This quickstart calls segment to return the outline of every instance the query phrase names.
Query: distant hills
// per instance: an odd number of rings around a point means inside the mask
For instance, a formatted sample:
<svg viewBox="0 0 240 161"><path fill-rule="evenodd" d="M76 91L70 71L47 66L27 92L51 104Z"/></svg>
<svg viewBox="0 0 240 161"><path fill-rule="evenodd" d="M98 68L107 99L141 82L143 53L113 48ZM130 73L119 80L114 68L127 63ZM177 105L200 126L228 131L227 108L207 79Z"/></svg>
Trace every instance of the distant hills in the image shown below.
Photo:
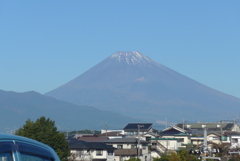
<svg viewBox="0 0 240 161"><path fill-rule="evenodd" d="M122 128L129 122L135 122L140 121L129 117L128 117L109 111L105 111L97 109L93 107L87 106L81 106L70 103L56 99L51 97L45 96L33 91L29 92L21 93L12 92L0 90L0 132L7 132L9 133L15 129L16 129L25 124L26 119L30 119L33 121L42 116L49 118L54 121L60 130L69 130L67 131L84 129L95 130L104 129L107 123L109 128L116 129Z"/></svg>
<svg viewBox="0 0 240 161"><path fill-rule="evenodd" d="M117 112L126 116L148 120L152 122L162 122L167 118L171 121L178 121L182 119L194 121L216 121L224 119L233 119L234 116L240 112L240 99L223 93L208 87L160 64L154 61L148 57L138 52L116 52L98 64L76 78L61 86L45 94L45 95L76 104L83 105L93 106L99 109Z"/></svg>

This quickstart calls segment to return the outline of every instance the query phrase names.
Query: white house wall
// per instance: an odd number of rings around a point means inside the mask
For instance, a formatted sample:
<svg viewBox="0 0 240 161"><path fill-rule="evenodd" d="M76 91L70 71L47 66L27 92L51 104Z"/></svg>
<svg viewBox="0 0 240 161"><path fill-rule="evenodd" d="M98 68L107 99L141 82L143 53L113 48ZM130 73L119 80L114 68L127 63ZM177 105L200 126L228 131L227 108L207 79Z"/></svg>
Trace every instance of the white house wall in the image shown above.
<svg viewBox="0 0 240 161"><path fill-rule="evenodd" d="M91 151L83 150L72 150L70 151L72 155L73 157L74 155L75 160L78 161L82 160L87 161L91 161L93 159L107 159L107 161L113 161L114 159L114 152L113 155L108 155L108 154L107 150L102 150L102 155L97 155L97 151L95 150L89 150Z"/></svg>
<svg viewBox="0 0 240 161"><path fill-rule="evenodd" d="M178 144L176 140L158 140L158 142L162 144L162 145L168 149L173 150L175 150L182 145Z"/></svg>
<svg viewBox="0 0 240 161"><path fill-rule="evenodd" d="M232 131L240 132L240 128L236 123L232 129Z"/></svg>
<svg viewBox="0 0 240 161"><path fill-rule="evenodd" d="M231 147L233 148L237 148L238 147L239 149L240 145L240 136L231 136Z"/></svg>
<svg viewBox="0 0 240 161"><path fill-rule="evenodd" d="M90 153L87 152L87 150L80 150L82 151L76 150L72 150L70 151L72 158L73 156L74 160L78 161L82 160L89 161L91 160L91 156Z"/></svg>

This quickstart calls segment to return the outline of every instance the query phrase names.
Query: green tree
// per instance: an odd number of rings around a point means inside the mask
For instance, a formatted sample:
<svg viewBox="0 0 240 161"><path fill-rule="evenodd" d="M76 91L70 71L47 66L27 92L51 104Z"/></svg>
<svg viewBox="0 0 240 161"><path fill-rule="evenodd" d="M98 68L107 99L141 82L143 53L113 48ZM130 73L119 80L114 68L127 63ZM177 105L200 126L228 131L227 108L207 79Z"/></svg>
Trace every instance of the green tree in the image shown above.
<svg viewBox="0 0 240 161"><path fill-rule="evenodd" d="M194 154L189 154L189 151L188 151L184 149L182 151L181 149L178 153L179 157L180 155L181 161L199 161L197 157L198 156L192 155Z"/></svg>
<svg viewBox="0 0 240 161"><path fill-rule="evenodd" d="M162 154L161 158L153 158L153 161L199 161L197 157L193 155L188 153L188 151L184 150L180 150L178 153L172 152L169 154Z"/></svg>
<svg viewBox="0 0 240 161"><path fill-rule="evenodd" d="M37 122L34 122L29 119L26 122L22 127L17 130L15 134L21 136L22 136L33 139L48 145L54 149L58 155L61 161L66 161L70 154L68 143L65 139L65 138L64 134L57 130L57 127L55 126L55 122L49 119L50 118L46 119L45 117L40 117L40 118L35 121Z"/></svg>
<svg viewBox="0 0 240 161"><path fill-rule="evenodd" d="M170 154L169 161L182 161L179 154L172 152Z"/></svg>
<svg viewBox="0 0 240 161"><path fill-rule="evenodd" d="M232 158L228 161L240 161L240 155L238 154L234 154L230 157Z"/></svg>
<svg viewBox="0 0 240 161"><path fill-rule="evenodd" d="M153 161L169 161L170 156L164 153L163 153L161 157L162 158L158 158L157 156L157 158L153 158Z"/></svg>

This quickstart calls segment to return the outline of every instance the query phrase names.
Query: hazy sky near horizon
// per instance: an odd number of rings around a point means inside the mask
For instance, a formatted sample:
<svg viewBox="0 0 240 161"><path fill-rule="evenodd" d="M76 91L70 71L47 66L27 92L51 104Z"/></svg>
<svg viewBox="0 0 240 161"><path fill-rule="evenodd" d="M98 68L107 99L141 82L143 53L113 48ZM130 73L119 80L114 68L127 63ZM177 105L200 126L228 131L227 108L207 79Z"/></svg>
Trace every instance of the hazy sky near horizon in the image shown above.
<svg viewBox="0 0 240 161"><path fill-rule="evenodd" d="M109 0L71 0L73 1L53 0L49 1L45 0L31 1L33 0L13 0L9 1L1 0L0 6L0 89L7 91L25 92L33 90L43 94L64 84L83 73L112 54L117 51L138 51L146 55L156 61L180 73L212 88L216 89L220 91L240 98L240 0L225 1L221 0L204 0L200 1L186 0L179 1L157 0L148 1L144 0L121 0L117 1Z"/></svg>

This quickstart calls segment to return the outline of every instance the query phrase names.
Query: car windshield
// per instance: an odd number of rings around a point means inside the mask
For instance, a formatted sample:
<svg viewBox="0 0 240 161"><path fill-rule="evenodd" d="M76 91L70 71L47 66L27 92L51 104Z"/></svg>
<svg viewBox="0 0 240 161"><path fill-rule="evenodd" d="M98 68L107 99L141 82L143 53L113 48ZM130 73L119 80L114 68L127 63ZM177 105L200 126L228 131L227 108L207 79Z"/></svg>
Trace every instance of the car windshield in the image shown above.
<svg viewBox="0 0 240 161"><path fill-rule="evenodd" d="M20 153L21 159L23 161L52 161L52 159L48 157L39 155L35 155L27 153Z"/></svg>
<svg viewBox="0 0 240 161"><path fill-rule="evenodd" d="M0 143L0 161L13 161L12 152L14 148L13 145L13 143L10 143L6 142L4 143Z"/></svg>
<svg viewBox="0 0 240 161"><path fill-rule="evenodd" d="M22 143L17 143L18 151L20 152L20 156L22 161L53 161L54 156L48 151L42 148L28 144Z"/></svg>
<svg viewBox="0 0 240 161"><path fill-rule="evenodd" d="M13 161L12 157L12 153L10 152L6 153L0 153L0 161Z"/></svg>

